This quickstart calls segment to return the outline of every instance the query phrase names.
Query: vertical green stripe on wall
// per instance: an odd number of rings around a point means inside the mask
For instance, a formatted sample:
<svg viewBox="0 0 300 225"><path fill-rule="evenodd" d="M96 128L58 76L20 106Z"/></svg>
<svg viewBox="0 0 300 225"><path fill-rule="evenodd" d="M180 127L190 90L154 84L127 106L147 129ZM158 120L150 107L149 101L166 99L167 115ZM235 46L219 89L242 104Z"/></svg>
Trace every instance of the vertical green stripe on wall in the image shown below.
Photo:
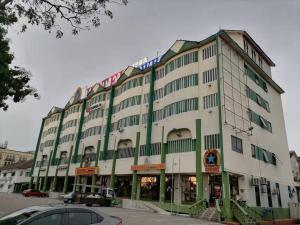
<svg viewBox="0 0 300 225"><path fill-rule="evenodd" d="M50 160L51 164L51 165L55 165L55 161L57 150L59 143L60 136L62 125L63 120L64 116L64 112L65 112L64 110L61 112L59 124L57 132L57 135L55 141L53 156L51 162Z"/></svg>
<svg viewBox="0 0 300 225"><path fill-rule="evenodd" d="M160 190L159 201L161 202L165 202L166 181L165 178L165 169L162 169L160 172ZM162 134L161 149L162 147L161 156L161 163L165 163L166 162L167 146L167 142L165 145L164 140L164 125L162 128Z"/></svg>
<svg viewBox="0 0 300 225"><path fill-rule="evenodd" d="M196 190L197 201L202 200L204 196L203 187L203 179L202 168L202 164L201 139L201 119L196 119L196 154L196 173L197 191Z"/></svg>
<svg viewBox="0 0 300 225"><path fill-rule="evenodd" d="M113 154L112 170L111 175L111 188L114 189L115 185L115 171L116 165L117 153L117 149L114 149Z"/></svg>
<svg viewBox="0 0 300 225"><path fill-rule="evenodd" d="M103 159L106 160L107 160L108 154L108 150L109 136L111 129L111 120L112 116L113 106L115 91L115 86L112 86L111 88L109 104L107 119L105 134L104 138L103 153Z"/></svg>
<svg viewBox="0 0 300 225"><path fill-rule="evenodd" d="M71 157L70 157L68 163L68 167L67 167L64 181L63 192L66 193L67 193L69 177L69 171L71 163ZM70 152L70 156L71 156L73 151L73 148L71 148Z"/></svg>
<svg viewBox="0 0 300 225"><path fill-rule="evenodd" d="M50 152L49 162L47 166L46 172L44 180L43 189L44 193L46 191L48 182L48 177L49 169L51 162L52 157L53 159L53 151Z"/></svg>
<svg viewBox="0 0 300 225"><path fill-rule="evenodd" d="M98 140L97 145L97 149L95 163L95 167L97 167L99 162L99 156L100 152L101 140ZM94 185L96 184L97 174L94 174L92 178L92 185L93 185L91 189L91 192L94 193L95 193L95 189Z"/></svg>
<svg viewBox="0 0 300 225"><path fill-rule="evenodd" d="M221 90L221 84L220 61L219 56L220 58L220 54L219 50L220 46L219 39L219 34L216 38L217 53L216 55L217 65L217 69L218 77L217 75L218 96L217 94L219 104L218 105L218 111L220 142L221 163L222 179L223 191L223 195L224 209L226 220L231 220L232 219L232 215L230 203L229 182L229 174L225 171L224 162L224 158L223 137L223 130L222 115L222 111Z"/></svg>
<svg viewBox="0 0 300 225"><path fill-rule="evenodd" d="M146 155L149 156L151 155L151 147L152 129L153 113L153 109L154 91L155 73L155 67L152 67L150 77L150 83L149 96L148 111L147 124L147 128L146 145Z"/></svg>
<svg viewBox="0 0 300 225"><path fill-rule="evenodd" d="M134 154L134 165L137 165L138 163L138 158L140 142L140 132L137 132L136 137L136 142ZM137 189L137 171L133 171L133 175L132 188L131 198L134 199L136 199Z"/></svg>
<svg viewBox="0 0 300 225"><path fill-rule="evenodd" d="M79 146L81 137L82 127L84 120L84 116L86 105L86 101L88 100L84 99L82 105L80 118L78 130L76 138L75 148L74 150L74 154L72 159L73 163L76 163L77 162L77 158ZM70 157L71 159L71 154Z"/></svg>
<svg viewBox="0 0 300 225"><path fill-rule="evenodd" d="M33 173L36 162L37 157L39 150L40 144L42 133L44 126L45 119L42 119L42 123L40 129L37 143L34 155L34 157L30 172L31 179L30 180L29 187L31 190L33 183Z"/></svg>

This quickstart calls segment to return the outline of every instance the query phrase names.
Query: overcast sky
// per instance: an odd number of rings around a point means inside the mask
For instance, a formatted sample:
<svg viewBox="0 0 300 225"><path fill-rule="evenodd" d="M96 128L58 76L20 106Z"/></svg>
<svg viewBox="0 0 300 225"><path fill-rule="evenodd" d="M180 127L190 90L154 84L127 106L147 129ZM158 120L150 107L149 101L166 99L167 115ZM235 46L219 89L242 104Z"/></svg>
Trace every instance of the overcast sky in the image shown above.
<svg viewBox="0 0 300 225"><path fill-rule="evenodd" d="M157 53L162 54L171 46L176 39L182 39L199 41L217 32L219 28L226 29L239 29L246 30L270 57L275 62L276 67L272 68L273 78L286 92L282 97L289 145L289 149L294 149L300 154L300 34L300 0L294 0L246 0L210 0L206 1L158 0L129 0L128 6L113 6L114 20L103 19L101 27L92 31L81 32L79 36L71 36L67 31L62 39L58 39L44 31L39 27L29 28L25 34L18 34L17 29L12 29L9 34L12 50L15 56L15 64L29 69L34 74L30 84L37 88L42 97L40 101L29 98L22 104L11 104L7 112L0 111L0 142L9 141L8 148L24 151L35 149L42 117L46 115L53 105L63 107L67 102L78 86L86 86L101 80L133 63L137 60L146 56L153 58Z"/></svg>

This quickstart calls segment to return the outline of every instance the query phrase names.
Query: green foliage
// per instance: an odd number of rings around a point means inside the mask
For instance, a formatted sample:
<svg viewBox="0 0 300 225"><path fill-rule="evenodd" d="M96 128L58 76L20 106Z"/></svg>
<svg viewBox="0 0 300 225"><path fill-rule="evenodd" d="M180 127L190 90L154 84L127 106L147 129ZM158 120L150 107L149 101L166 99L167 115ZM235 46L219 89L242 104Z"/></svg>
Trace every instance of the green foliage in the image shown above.
<svg viewBox="0 0 300 225"><path fill-rule="evenodd" d="M78 34L80 30L88 30L92 27L96 27L100 26L100 16L106 16L113 19L113 14L107 7L108 4L115 4L126 5L128 0L118 0L114 1L104 0L59 0L53 1L49 0L0 0L0 109L7 110L8 108L7 100L11 99L15 102L24 101L26 96L31 95L36 98L40 98L35 89L28 84L31 76L30 72L21 67L12 67L11 65L14 58L13 54L10 53L9 41L6 37L8 27L19 21L27 21L28 24L41 26L50 33L54 30L57 38L61 38L63 33L61 24L69 24L72 28L72 34L74 35ZM24 22L21 27L21 32L26 31L27 26Z"/></svg>

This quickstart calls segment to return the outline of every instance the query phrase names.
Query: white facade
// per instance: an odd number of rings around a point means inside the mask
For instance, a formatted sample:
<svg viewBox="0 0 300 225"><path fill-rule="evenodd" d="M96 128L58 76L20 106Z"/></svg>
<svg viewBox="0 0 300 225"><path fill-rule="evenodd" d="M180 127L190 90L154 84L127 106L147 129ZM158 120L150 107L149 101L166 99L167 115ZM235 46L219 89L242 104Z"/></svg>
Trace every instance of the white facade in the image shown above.
<svg viewBox="0 0 300 225"><path fill-rule="evenodd" d="M64 117L61 123L63 126L72 120L76 120L76 125L60 130L59 139L69 134L74 137L57 145L55 158L59 159L62 152L66 151L67 159L70 159L70 152L84 158L84 160L71 161L69 169L65 166L69 160L62 164L49 165L49 172L46 165L40 166L36 164L33 177L63 177L67 175L74 178L75 168L96 165L95 161L97 149L100 149L97 179L109 187L112 173L116 175L116 184L131 186L132 172L131 167L134 163L134 152L137 141L137 133L140 132L138 161L137 165L152 164L162 164L161 157L163 145L167 145L168 152L166 156L165 169L166 176L174 175L174 198L177 203L194 199L195 191L194 187L197 161L195 147L197 137L196 120L201 118L201 150L202 172L204 181L203 192L206 199L214 199L218 194L218 174L206 172L205 153L211 148L215 148L223 156L224 168L230 175L231 182L230 190L232 197L239 197L246 201L249 206L276 207L287 208L289 202L298 201L293 192L293 180L290 163L281 99L282 89L272 80L271 71L272 62L244 31L225 31L215 38L211 37L201 42L176 41L166 53L155 67L156 77L154 84L153 119L151 134L151 156L145 154L148 133L147 128L148 109L151 105L145 99L150 90L150 69L140 70L131 67L127 68L116 85L111 118L111 130L107 141L108 159L103 161L105 146L105 130L109 116L110 88L96 87L92 94L87 97L87 105L83 112L84 119L78 145L76 145L80 124L83 100L76 102L70 101L65 110L78 106L76 110ZM43 154L49 160L51 151L55 153L55 143L60 119L45 123L42 133L52 127L57 127L56 132L42 137L40 143L45 143L50 140L54 141L52 146L38 148L37 161L41 161ZM137 190L139 197L148 196L145 190L150 182L152 189L157 183L161 170L137 171L139 177ZM63 111L59 109L45 118L46 121ZM113 150L118 150L115 168L113 164ZM253 185L253 179L261 180L260 184ZM124 189L124 195L128 197L128 190ZM244 50L246 42L248 47L248 53ZM156 189L152 197L156 198ZM152 181L144 181L151 177ZM221 147L221 142L223 146L223 154ZM255 51L254 56L251 51Z"/></svg>

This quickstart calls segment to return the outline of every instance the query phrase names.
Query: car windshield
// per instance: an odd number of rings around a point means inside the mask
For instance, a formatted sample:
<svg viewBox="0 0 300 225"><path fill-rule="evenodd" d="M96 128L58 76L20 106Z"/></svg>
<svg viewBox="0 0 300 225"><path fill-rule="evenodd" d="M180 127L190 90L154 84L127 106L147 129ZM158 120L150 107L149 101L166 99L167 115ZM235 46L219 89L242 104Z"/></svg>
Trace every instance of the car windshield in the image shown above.
<svg viewBox="0 0 300 225"><path fill-rule="evenodd" d="M37 206L36 207L32 207L21 209L12 213L9 214L5 216L0 218L0 225L15 225L25 220L34 214L43 210L43 207Z"/></svg>

